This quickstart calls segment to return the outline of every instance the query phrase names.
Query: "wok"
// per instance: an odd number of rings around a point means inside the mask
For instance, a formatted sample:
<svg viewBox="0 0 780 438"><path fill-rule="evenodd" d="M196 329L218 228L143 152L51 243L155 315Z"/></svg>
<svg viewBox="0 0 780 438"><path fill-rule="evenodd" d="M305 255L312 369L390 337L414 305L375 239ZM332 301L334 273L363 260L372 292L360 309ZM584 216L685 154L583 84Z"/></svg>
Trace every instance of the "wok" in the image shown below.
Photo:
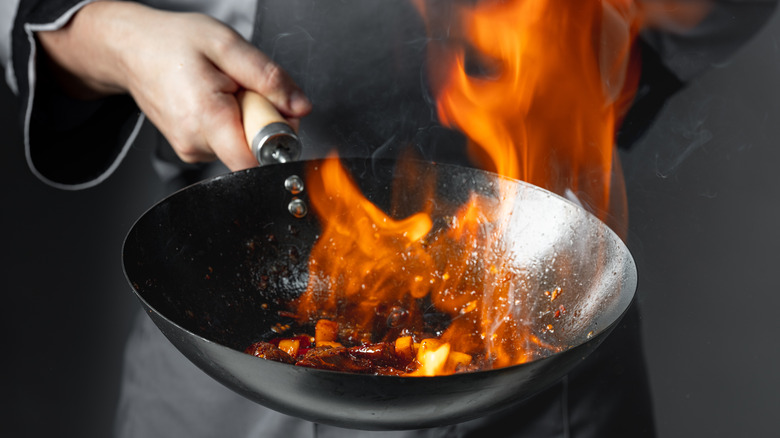
<svg viewBox="0 0 780 438"><path fill-rule="evenodd" d="M572 369L607 336L629 306L636 288L636 267L625 245L609 228L579 206L538 187L471 168L431 163L418 163L424 173L438 173L433 221L452 213L452 209L475 191L500 201L497 188L501 185L513 188L514 207L507 217L504 246L518 272L523 272L525 292L520 317L541 340L561 350L525 364L496 369L435 377L407 377L354 374L306 368L256 358L242 352L251 343L274 336L273 326L290 321L279 314L289 300L303 292L307 284L307 256L321 229L315 214L292 215L288 208L294 197L308 204L306 190L293 196L284 183L292 175L304 175L305 168L318 169L315 161L274 164L212 178L184 189L157 203L134 224L124 242L123 261L126 276L147 312L167 338L198 367L229 388L271 409L318 423L367 430L424 428L467 421L519 402L553 384ZM390 209L390 187L399 172L392 161L352 159L343 161L367 198L383 208ZM549 301L540 291L562 285L565 291L555 302L568 308L567 318L554 321ZM414 187L401 195L392 195L410 208L420 204L424 191ZM547 324L555 322L555 331L544 330Z"/></svg>

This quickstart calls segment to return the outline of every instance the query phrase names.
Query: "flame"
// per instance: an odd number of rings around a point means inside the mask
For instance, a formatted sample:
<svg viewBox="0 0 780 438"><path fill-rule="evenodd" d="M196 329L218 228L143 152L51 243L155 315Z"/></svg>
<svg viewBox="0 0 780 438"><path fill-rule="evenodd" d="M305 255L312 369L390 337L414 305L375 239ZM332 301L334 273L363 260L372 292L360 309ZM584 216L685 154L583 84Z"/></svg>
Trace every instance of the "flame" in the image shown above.
<svg viewBox="0 0 780 438"><path fill-rule="evenodd" d="M631 0L589 0L569 1L537 0L458 2L452 19L447 22L449 36L429 45L429 59L435 60L431 65L439 118L445 125L462 131L468 136L471 155L485 167L512 178L521 179L568 197L575 196L605 221L611 213L624 222L622 193L611 193L616 161L614 140L617 126L633 97L638 81L638 60L633 43L640 24L640 8ZM432 3L421 0L416 2L423 16L431 16ZM434 37L442 32L440 23L429 19L429 33Z"/></svg>
<svg viewBox="0 0 780 438"><path fill-rule="evenodd" d="M337 160L329 159L307 173L312 206L322 223L323 230L310 255L308 288L294 304L299 318L312 324L327 319L338 322L340 339L346 343L395 342L397 350L401 338L407 345L411 336L416 338L416 361L420 366L409 375L423 376L453 373L472 364L473 355L482 359L474 366L490 368L522 363L532 359L543 348L552 349L535 338L527 325L519 323L516 317L519 290L510 266L512 261L502 248L505 222L501 220L512 206L494 198L474 193L445 223L435 228L425 205L420 212L395 220L369 201ZM427 328L424 320L426 312L445 315L450 323L432 337L420 338ZM512 198L513 183L504 181L503 192ZM409 184L416 172L408 171L409 179L399 178L400 184Z"/></svg>
<svg viewBox="0 0 780 438"><path fill-rule="evenodd" d="M317 179L308 181L312 207L322 220L324 230L310 254L310 272L308 290L296 303L297 313L306 319L329 318L352 330L351 340L365 342L387 338L375 328L386 325L379 316L390 317L390 313L408 312L416 308L415 301L428 293L428 286L421 280L430 270L430 258L422 247L422 239L432 229L432 221L426 213L417 213L401 220L393 219L365 198L362 193L336 159L324 161L319 172L309 172L309 175L318 175ZM408 325L408 329L422 327L422 314L402 315L396 316L405 320L416 319Z"/></svg>
<svg viewBox="0 0 780 438"><path fill-rule="evenodd" d="M620 233L625 230L625 195L615 150L615 132L633 97L638 81L638 63L634 43L642 18L642 8L632 0L538 0L447 2L443 14L439 0L412 0L426 22L430 38L428 64L439 119L445 126L462 131L468 139L470 155L480 166L511 178L521 179L577 200ZM449 374L481 357L481 367L499 367L531 361L538 349L548 347L518 319L518 283L502 248L502 220L513 207L476 193L454 213L445 227L434 228L427 205L403 219L393 218L367 200L337 160L326 160L307 180L314 210L322 221L323 231L310 256L308 290L294 303L300 318L313 322L320 318L336 319L347 342L403 341L405 355L411 355L409 336L417 336L425 328L422 307L447 316L450 322L435 338L417 339L416 361L421 365L412 375ZM502 199L513 199L511 182L502 185Z"/></svg>

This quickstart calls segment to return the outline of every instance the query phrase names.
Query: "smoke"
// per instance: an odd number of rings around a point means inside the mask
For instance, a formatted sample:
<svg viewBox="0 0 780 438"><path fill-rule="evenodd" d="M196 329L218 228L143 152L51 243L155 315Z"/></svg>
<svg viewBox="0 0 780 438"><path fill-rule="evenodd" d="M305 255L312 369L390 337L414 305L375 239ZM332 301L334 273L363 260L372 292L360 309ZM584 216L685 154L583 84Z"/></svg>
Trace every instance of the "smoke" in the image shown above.
<svg viewBox="0 0 780 438"><path fill-rule="evenodd" d="M695 102L691 102L690 111L683 115L681 119L672 121L672 130L669 134L676 139L666 143L667 147L661 146L655 156L656 175L661 178L669 178L693 153L709 144L713 137L713 133L708 127L707 120L714 103L714 99L708 98Z"/></svg>
<svg viewBox="0 0 780 438"><path fill-rule="evenodd" d="M253 43L279 63L301 87L313 103L313 113L302 120L299 133L303 147L302 159L323 158L335 150L341 157L395 159L410 149L415 152L409 156L442 163L469 165L465 136L458 131L444 127L439 122L433 96L429 54L429 45L446 39L446 35L429 35L420 12L411 1L364 0L340 2L314 2L303 0L286 1L284 8L259 8ZM436 0L436 16L446 20L454 6L452 2Z"/></svg>
<svg viewBox="0 0 780 438"><path fill-rule="evenodd" d="M341 2L318 2L291 0L285 3L285 8L259 9L253 42L285 69L303 89L313 104L313 115L302 120L301 133L305 158L323 157L336 148L341 157L394 157L409 145L425 151L425 158L436 159L429 151L446 142L452 143L450 135L438 128L425 70L428 39L422 18L410 2L391 2L379 0L368 0Z"/></svg>

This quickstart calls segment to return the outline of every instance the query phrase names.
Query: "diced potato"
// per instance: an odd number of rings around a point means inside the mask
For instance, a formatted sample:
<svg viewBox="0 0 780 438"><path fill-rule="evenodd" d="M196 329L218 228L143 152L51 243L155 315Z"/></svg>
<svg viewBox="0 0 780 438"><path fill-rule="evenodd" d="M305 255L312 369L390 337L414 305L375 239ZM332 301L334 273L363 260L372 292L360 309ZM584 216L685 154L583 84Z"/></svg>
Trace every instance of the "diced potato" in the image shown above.
<svg viewBox="0 0 780 438"><path fill-rule="evenodd" d="M279 341L279 346L278 346L280 350L284 351L294 358L297 356L300 345L300 341L297 339L286 339Z"/></svg>
<svg viewBox="0 0 780 438"><path fill-rule="evenodd" d="M472 356L468 354L456 351L450 351L445 369L453 373L457 370L459 365L462 366L468 366L471 362Z"/></svg>
<svg viewBox="0 0 780 438"><path fill-rule="evenodd" d="M427 352L438 350L442 346L446 343L438 339L432 338L424 338L419 345L417 354L418 356Z"/></svg>
<svg viewBox="0 0 780 438"><path fill-rule="evenodd" d="M414 372L410 375L425 376L432 376L440 374L446 364L450 349L450 344L436 339L424 339L422 342L417 354L417 360L421 366Z"/></svg>
<svg viewBox="0 0 780 438"><path fill-rule="evenodd" d="M404 336L396 339L395 344L395 354L401 361L405 362L409 362L413 359L415 355L414 344L411 336Z"/></svg>
<svg viewBox="0 0 780 438"><path fill-rule="evenodd" d="M315 344L320 346L322 342L337 342L339 337L338 332L338 323L336 322L325 319L321 319L317 321L315 328Z"/></svg>

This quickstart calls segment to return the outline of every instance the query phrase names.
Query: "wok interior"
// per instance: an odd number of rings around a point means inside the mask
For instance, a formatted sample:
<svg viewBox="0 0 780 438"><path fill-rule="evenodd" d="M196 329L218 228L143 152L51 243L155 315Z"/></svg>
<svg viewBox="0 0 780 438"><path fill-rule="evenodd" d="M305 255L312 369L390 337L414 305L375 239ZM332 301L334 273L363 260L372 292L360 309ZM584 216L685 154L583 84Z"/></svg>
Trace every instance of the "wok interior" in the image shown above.
<svg viewBox="0 0 780 438"><path fill-rule="evenodd" d="M137 294L146 304L175 325L206 339L242 352L252 342L276 336L275 326L291 322L279 315L279 310L288 310L288 301L305 291L308 279L307 256L320 231L318 219L311 213L300 219L289 214L287 206L294 195L284 189L284 180L292 174L304 176L304 163L288 163L234 173L201 183L174 194L151 209L135 225L126 239L124 251L125 272ZM439 175L433 222L452 213L474 190L495 198L496 202L510 202L500 198L499 185L511 188L514 205L506 220L501 246L502 256L508 258L524 296L514 315L545 343L562 350L584 343L618 320L631 301L637 281L634 264L625 246L606 226L579 207L555 195L525 183L507 180L487 172L455 166L420 163L421 170ZM345 163L367 197L382 208L400 217L413 213L422 204L424 191L412 186L396 197L390 207L390 188L398 174L393 162L349 160ZM544 292L557 288L564 291L553 305ZM561 304L568 310L566 318L555 318L555 310ZM295 196L307 201L306 191Z"/></svg>

